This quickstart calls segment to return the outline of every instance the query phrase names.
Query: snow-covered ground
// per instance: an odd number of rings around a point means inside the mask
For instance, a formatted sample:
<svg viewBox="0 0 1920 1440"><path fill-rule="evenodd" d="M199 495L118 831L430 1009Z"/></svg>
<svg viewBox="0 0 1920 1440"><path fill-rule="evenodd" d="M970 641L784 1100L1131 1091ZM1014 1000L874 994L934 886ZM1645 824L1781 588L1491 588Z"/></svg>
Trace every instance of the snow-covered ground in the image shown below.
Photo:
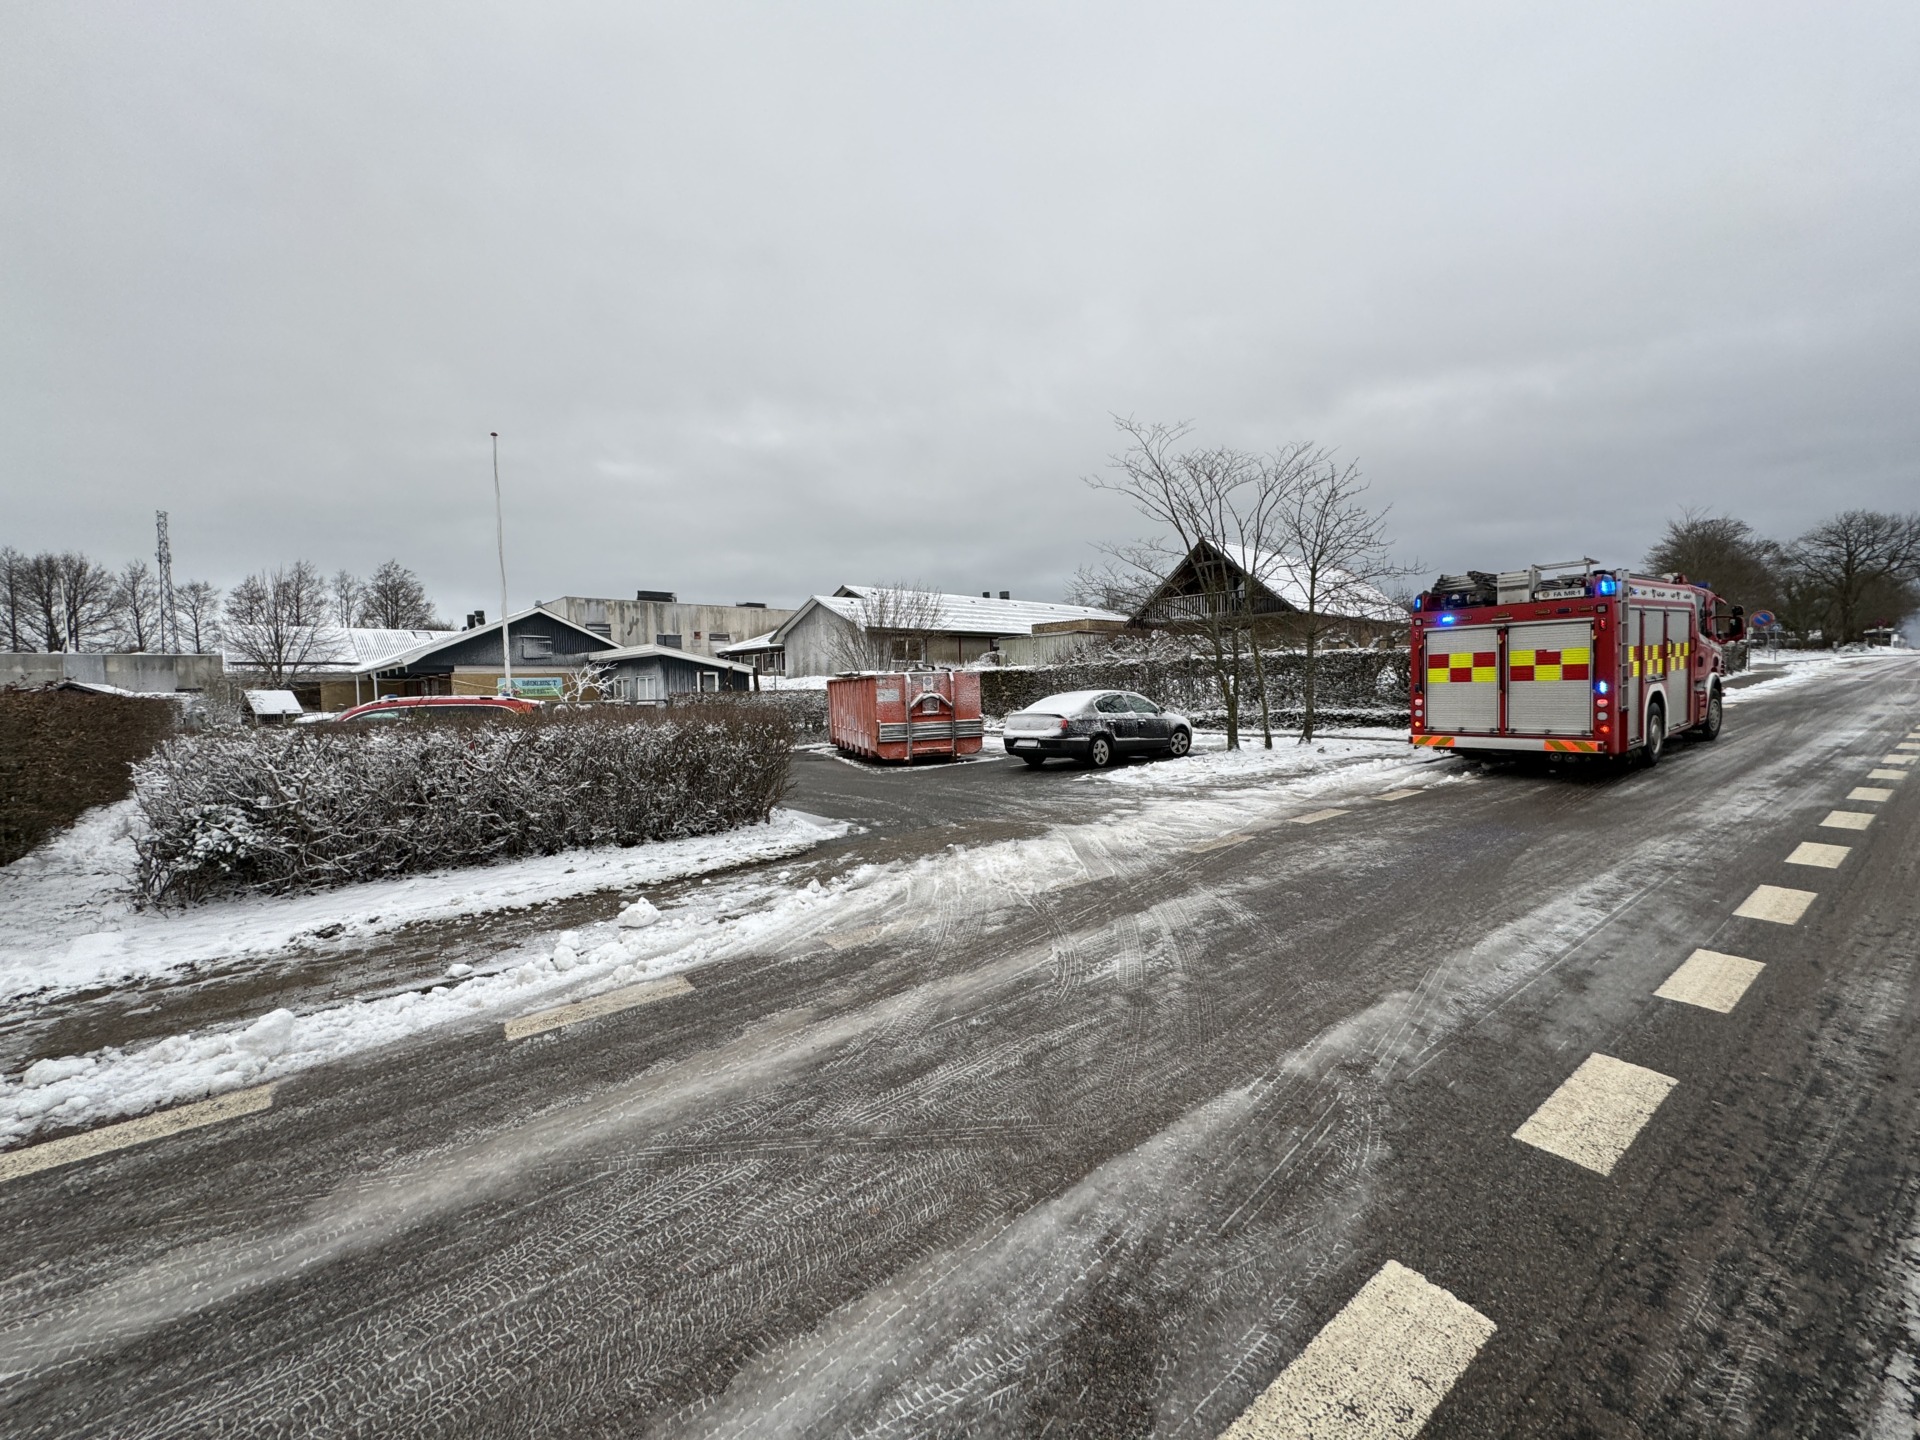
<svg viewBox="0 0 1920 1440"><path fill-rule="evenodd" d="M572 895L656 885L748 863L795 855L847 830L845 825L790 811L776 811L770 823L707 836L626 848L586 850L349 886L313 895L250 898L206 904L182 911L139 912L130 899L137 811L131 800L89 811L68 830L0 872L0 1001L37 991L95 986L215 962L277 953L322 938L350 943L419 922L514 909Z"/></svg>
<svg viewBox="0 0 1920 1440"><path fill-rule="evenodd" d="M640 900L618 920L535 937L473 970L456 965L440 986L337 1005L303 1015L276 1009L246 1026L178 1035L135 1047L45 1058L0 1081L0 1144L16 1143L44 1127L90 1125L275 1079L443 1027L495 1021L748 953L790 958L944 925L953 914L1017 910L1035 893L1088 879L1127 879L1158 869L1171 849L1277 823L1341 790L1361 797L1406 783L1441 783L1431 757L1380 743L1352 739L1234 755L1210 750L1188 761L1083 777L1119 788L1117 813L1098 822L1057 826L1033 838L951 849L909 862L860 865L825 881L787 870L712 877L660 911ZM362 886L297 899L246 901L168 917L134 913L119 896L132 860L124 815L103 812L36 857L31 875L0 879L0 904L18 983L74 985L135 966L148 974L197 956L252 953L335 924L365 935L409 919L459 915L552 897L556 884L580 891L645 884L810 845L840 828L801 815L778 815L774 825L700 841L565 856L408 881ZM8 906L19 896L63 934L38 953L27 939L34 923Z"/></svg>
<svg viewBox="0 0 1920 1440"><path fill-rule="evenodd" d="M1832 668L1879 664L1891 660L1911 657L1915 652L1905 648L1873 648L1856 647L1841 651L1755 651L1747 674L1754 677L1726 690L1724 700L1727 705L1739 704L1757 696L1771 696L1815 682Z"/></svg>

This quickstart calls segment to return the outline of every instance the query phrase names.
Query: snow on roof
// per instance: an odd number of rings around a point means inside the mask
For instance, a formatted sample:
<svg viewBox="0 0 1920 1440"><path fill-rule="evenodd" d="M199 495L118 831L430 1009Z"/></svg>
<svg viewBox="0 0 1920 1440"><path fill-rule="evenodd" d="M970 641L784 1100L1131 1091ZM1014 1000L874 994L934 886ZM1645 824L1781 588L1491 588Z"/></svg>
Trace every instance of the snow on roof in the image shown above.
<svg viewBox="0 0 1920 1440"><path fill-rule="evenodd" d="M412 648L454 635L461 632L429 629L396 629L340 626L330 624L311 627L312 650L301 663L303 668L354 670L369 663L383 661ZM229 645L222 648L223 661L230 667L243 668L250 662ZM295 645L289 653L297 653L299 647Z"/></svg>
<svg viewBox="0 0 1920 1440"><path fill-rule="evenodd" d="M677 647L654 644L644 644L594 652L586 658L596 663L614 663L625 660L657 656L674 658L714 668L751 672L752 666L686 651Z"/></svg>
<svg viewBox="0 0 1920 1440"><path fill-rule="evenodd" d="M1036 624L1076 620L1127 621L1125 616L1105 609L1049 602L1003 600L976 595L902 591L906 609L916 611L924 604L928 612L924 618L917 616L912 628L926 632L994 636L1031 635ZM834 595L813 595L797 614L772 634L782 638L807 610L816 604L855 624L862 624L871 613L899 608L886 600L891 587L842 585Z"/></svg>
<svg viewBox="0 0 1920 1440"><path fill-rule="evenodd" d="M781 642L776 638L777 632L772 631L734 643L716 647L715 654L724 656L739 653L755 652L781 648Z"/></svg>
<svg viewBox="0 0 1920 1440"><path fill-rule="evenodd" d="M1407 612L1377 587L1345 570L1335 567L1322 568L1317 585L1319 613L1344 618L1395 622L1407 620ZM1278 597L1299 611L1308 609L1307 567L1299 559L1274 552L1244 552L1238 557L1243 567Z"/></svg>
<svg viewBox="0 0 1920 1440"><path fill-rule="evenodd" d="M257 716L300 715L303 709L291 690L260 689L243 691L246 701L253 714Z"/></svg>

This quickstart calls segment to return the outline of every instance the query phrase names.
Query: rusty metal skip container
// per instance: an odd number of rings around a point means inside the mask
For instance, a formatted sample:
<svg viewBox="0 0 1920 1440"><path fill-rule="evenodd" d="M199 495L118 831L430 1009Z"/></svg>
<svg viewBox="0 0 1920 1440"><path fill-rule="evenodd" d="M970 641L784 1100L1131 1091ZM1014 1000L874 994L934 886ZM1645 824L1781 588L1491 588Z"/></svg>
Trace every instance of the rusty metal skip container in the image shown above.
<svg viewBox="0 0 1920 1440"><path fill-rule="evenodd" d="M981 751L984 730L980 707L980 681L978 673L952 670L927 671L838 677L828 680L830 738L840 751L872 759L899 762L973 755Z"/></svg>

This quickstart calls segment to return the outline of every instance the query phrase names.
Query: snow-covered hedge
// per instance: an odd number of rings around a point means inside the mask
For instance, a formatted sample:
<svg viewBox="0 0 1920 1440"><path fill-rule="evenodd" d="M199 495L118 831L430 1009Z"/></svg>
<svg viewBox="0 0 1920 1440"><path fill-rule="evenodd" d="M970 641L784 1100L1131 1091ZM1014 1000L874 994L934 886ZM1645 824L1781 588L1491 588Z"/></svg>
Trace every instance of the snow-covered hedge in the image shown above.
<svg viewBox="0 0 1920 1440"><path fill-rule="evenodd" d="M623 845L706 834L766 819L786 788L792 729L780 713L741 709L660 714L606 709L475 723L405 721L383 728L256 730L185 735L168 741L134 771L135 793L147 824L139 845L138 885L143 901L194 900L217 894L314 889L394 875L609 844Z"/></svg>

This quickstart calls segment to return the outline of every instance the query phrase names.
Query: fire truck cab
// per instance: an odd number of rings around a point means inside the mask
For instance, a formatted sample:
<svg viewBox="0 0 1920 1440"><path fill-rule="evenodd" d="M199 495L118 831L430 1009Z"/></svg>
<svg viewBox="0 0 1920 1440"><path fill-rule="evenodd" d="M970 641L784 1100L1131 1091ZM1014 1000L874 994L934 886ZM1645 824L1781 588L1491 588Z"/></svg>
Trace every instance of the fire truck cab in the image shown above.
<svg viewBox="0 0 1920 1440"><path fill-rule="evenodd" d="M1649 577L1600 568L1592 559L1529 566L1517 571L1442 576L1417 600L1411 628L1412 744L1465 751L1540 752L1558 756L1635 757L1648 766L1657 763L1670 736L1684 732L1714 740L1722 726L1723 646L1745 634L1744 612L1680 575Z"/></svg>

